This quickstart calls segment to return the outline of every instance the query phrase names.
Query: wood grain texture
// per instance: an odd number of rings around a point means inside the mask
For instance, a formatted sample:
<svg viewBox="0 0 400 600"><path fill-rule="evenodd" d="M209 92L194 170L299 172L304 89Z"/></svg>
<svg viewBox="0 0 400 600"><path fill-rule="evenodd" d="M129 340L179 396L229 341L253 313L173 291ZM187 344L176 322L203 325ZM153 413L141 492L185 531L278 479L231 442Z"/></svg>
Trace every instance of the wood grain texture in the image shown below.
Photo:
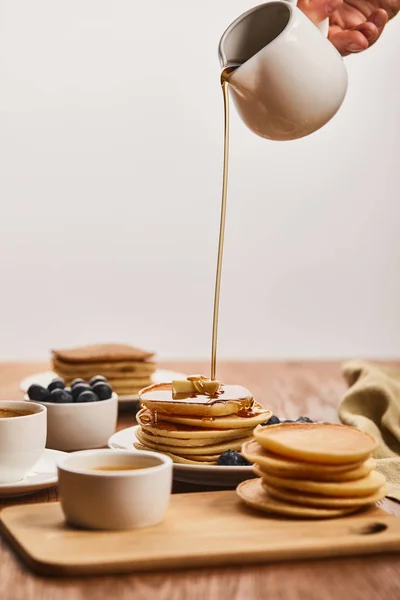
<svg viewBox="0 0 400 600"><path fill-rule="evenodd" d="M333 559L302 563L193 570L168 573L59 580L36 577L26 570L15 557L4 541L0 539L0 600L102 600L106 598L122 600L186 600L221 599L238 600L304 600L396 600L400 599L400 557L387 555L359 558ZM337 421L336 408L345 386L342 380L339 362L220 362L217 376L228 383L239 383L251 389L259 401L280 416L289 418L306 414L315 419ZM0 363L0 399L22 399L23 395L19 390L19 383L23 377L49 368L46 363ZM189 373L208 372L210 366L206 363L180 361L165 363L161 366ZM0 503L0 507L33 502L53 501L57 499L55 489L24 498ZM133 425L135 413L124 410L119 420L118 429ZM381 506L388 512L400 516L400 505L386 500Z"/></svg>
<svg viewBox="0 0 400 600"><path fill-rule="evenodd" d="M247 508L233 490L173 495L164 521L157 526L130 531L93 531L67 526L59 503L32 504L4 509L0 515L0 530L24 561L37 573L61 576L125 573L179 569L185 568L268 563L292 560L340 556L356 556L394 552L400 552L400 520L375 507L343 518L310 521L274 518ZM374 530L377 526L383 528L379 533ZM212 536L206 532L212 528Z"/></svg>

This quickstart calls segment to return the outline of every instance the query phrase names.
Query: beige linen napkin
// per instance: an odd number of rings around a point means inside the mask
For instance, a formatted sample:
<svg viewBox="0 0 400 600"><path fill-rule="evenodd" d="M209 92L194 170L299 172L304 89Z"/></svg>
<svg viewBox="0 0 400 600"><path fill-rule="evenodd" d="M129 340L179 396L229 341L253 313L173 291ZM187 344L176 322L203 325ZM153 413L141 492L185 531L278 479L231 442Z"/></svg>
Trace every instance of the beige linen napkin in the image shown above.
<svg viewBox="0 0 400 600"><path fill-rule="evenodd" d="M343 374L349 386L339 405L339 416L342 422L356 427L374 436L379 443L374 455L377 460L377 469L385 476L388 483L388 491L387 496L400 501L400 367L382 366L360 361L350 361L343 366Z"/></svg>

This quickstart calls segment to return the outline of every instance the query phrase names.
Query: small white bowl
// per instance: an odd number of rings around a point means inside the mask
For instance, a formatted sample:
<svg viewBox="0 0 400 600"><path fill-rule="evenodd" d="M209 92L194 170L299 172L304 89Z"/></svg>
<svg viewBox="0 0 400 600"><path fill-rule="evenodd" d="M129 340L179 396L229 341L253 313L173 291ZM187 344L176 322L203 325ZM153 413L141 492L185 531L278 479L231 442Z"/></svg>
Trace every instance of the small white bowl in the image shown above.
<svg viewBox="0 0 400 600"><path fill-rule="evenodd" d="M163 520L169 503L172 485L172 461L168 456L157 453L104 450L89 450L90 451L77 452L62 458L58 464L59 492L61 505L67 521L73 525L90 529L119 530L139 528L156 525ZM95 470L100 467L124 467L124 470Z"/></svg>
<svg viewBox="0 0 400 600"><path fill-rule="evenodd" d="M113 393L110 399L84 403L64 403L38 402L47 408L47 435L46 448L64 451L74 451L105 447L109 438L116 430L118 411L118 395Z"/></svg>

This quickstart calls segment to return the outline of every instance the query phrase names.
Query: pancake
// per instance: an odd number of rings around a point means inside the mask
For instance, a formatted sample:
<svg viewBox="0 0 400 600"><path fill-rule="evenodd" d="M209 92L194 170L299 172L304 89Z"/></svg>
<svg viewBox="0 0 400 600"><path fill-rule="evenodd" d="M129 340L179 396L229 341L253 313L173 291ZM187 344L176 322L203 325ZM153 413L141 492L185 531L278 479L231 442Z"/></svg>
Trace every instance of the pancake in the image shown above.
<svg viewBox="0 0 400 600"><path fill-rule="evenodd" d="M125 373L126 372L133 373L140 372L144 372L148 373L153 371L157 365L153 362L149 361L100 361L84 363L66 363L54 357L53 358L53 364L58 365L67 371L88 370L99 369Z"/></svg>
<svg viewBox="0 0 400 600"><path fill-rule="evenodd" d="M126 361L143 361L153 357L154 353L150 352L125 344L100 344L90 345L68 349L59 349L52 350L52 356L61 361L73 364L78 364L91 362L93 363L97 362Z"/></svg>
<svg viewBox="0 0 400 600"><path fill-rule="evenodd" d="M143 379L151 381L151 377L155 370L154 366L150 369L120 370L108 368L109 369L97 365L93 367L83 368L66 369L57 363L53 362L52 369L56 372L62 374L64 378L68 379L68 378L72 379L78 377L88 380L95 375L102 375L108 379L112 378L125 380L129 378L134 379Z"/></svg>
<svg viewBox="0 0 400 600"><path fill-rule="evenodd" d="M211 456L202 456L200 460L196 460L192 457L183 456L179 456L172 453L163 451L162 454L166 454L168 456L172 459L174 463L179 464L201 465L202 466L212 465L216 465L219 455ZM155 451L139 442L136 442L133 444L136 449L148 451Z"/></svg>
<svg viewBox="0 0 400 600"><path fill-rule="evenodd" d="M230 450L240 450L241 447L246 438L240 438L217 444L207 445L209 446L189 447L181 448L179 452L176 446L161 444L156 441L149 441L148 436L144 435L140 428L136 432L136 437L141 443L154 450L161 452L171 452L177 454L182 454L186 456L192 456L194 457L204 455L216 455L218 456L224 452Z"/></svg>
<svg viewBox="0 0 400 600"><path fill-rule="evenodd" d="M52 360L53 365L58 366L66 372L89 371L97 370L101 372L105 371L136 374L137 373L145 373L147 374L153 372L156 366L154 362L146 361L103 361L83 363L66 363L54 357Z"/></svg>
<svg viewBox="0 0 400 600"><path fill-rule="evenodd" d="M227 416L216 417L212 419L205 419L201 417L187 417L163 413L160 417L164 421L180 425L210 429L220 429L253 428L269 419L272 414L271 411L264 409L261 405L254 401L253 409L256 414L250 417L241 417L236 414Z"/></svg>
<svg viewBox="0 0 400 600"><path fill-rule="evenodd" d="M137 378L129 376L129 377L120 378L114 377L109 377L107 378L110 384L114 387L121 386L119 387L130 386L138 386L143 385L143 382L151 381L151 378L147 376L144 378Z"/></svg>
<svg viewBox="0 0 400 600"><path fill-rule="evenodd" d="M208 437L214 439L234 439L234 437L252 435L253 427L240 429L214 429L205 431L203 427L193 427L173 424L159 419L157 424L152 423L152 417L151 412L146 409L142 409L136 414L136 419L139 425L141 425L143 432L149 433L170 439L175 439L185 440Z"/></svg>
<svg viewBox="0 0 400 600"><path fill-rule="evenodd" d="M299 480L277 477L263 472L263 481L272 487L280 489L287 489L334 497L364 497L376 493L378 489L385 485L385 480L384 476L374 470L365 477L361 479L353 481L337 482L318 482L306 480Z"/></svg>
<svg viewBox="0 0 400 600"><path fill-rule="evenodd" d="M145 447L150 450L168 454L176 463L190 461L186 464L202 464L208 456L208 464L216 464L219 457L227 451L240 450L243 443L251 438L255 426L268 420L272 412L264 409L256 402L249 391L242 386L226 385L201 375L192 375L183 380L176 380L169 383L155 384L141 390L139 394L141 409L136 416L139 426L136 431L137 441L134 447Z"/></svg>
<svg viewBox="0 0 400 600"><path fill-rule="evenodd" d="M176 447L180 452L186 447L197 447L214 445L217 443L228 442L229 440L233 441L236 439L244 440L244 436L241 430L233 430L236 434L233 436L228 434L226 438L221 439L210 437L183 439L166 437L149 433L144 427L140 430L140 437L144 442L148 442L154 444L160 444L166 446ZM207 434L203 429L203 435Z"/></svg>
<svg viewBox="0 0 400 600"><path fill-rule="evenodd" d="M263 481L263 487L272 498L286 502L298 504L306 506L312 506L326 508L341 508L352 507L356 508L376 503L384 497L386 492L386 486L383 486L374 493L368 496L360 497L337 497L333 498L325 496L320 496L312 494L302 494L298 492L280 489L270 486Z"/></svg>
<svg viewBox="0 0 400 600"><path fill-rule="evenodd" d="M261 446L270 452L300 461L327 464L343 464L366 460L377 446L377 442L372 436L357 429L346 425L307 423L281 423L281 424L262 427L257 428L254 432L254 436Z"/></svg>
<svg viewBox="0 0 400 600"><path fill-rule="evenodd" d="M120 395L136 395L141 388L150 384L152 380L152 374L155 369L155 363L150 361L154 354L125 344L98 344L63 350L52 350L52 369L69 384L76 378L81 378L88 380L97 375L101 375L107 378L114 392Z"/></svg>
<svg viewBox="0 0 400 600"><path fill-rule="evenodd" d="M297 479L309 479L315 481L347 481L362 478L369 474L375 467L375 461L371 458L363 462L351 463L347 465L327 465L306 463L278 456L263 449L254 438L243 445L241 452L248 461L259 466L261 473L265 472L278 477Z"/></svg>
<svg viewBox="0 0 400 600"><path fill-rule="evenodd" d="M241 386L229 385L223 385L218 395L212 396L198 393L181 399L174 398L172 394L172 383L162 383L149 386L140 391L139 396L141 405L155 413L159 413L163 415L163 420L165 415L170 415L184 417L201 417L212 418L235 414L241 411L250 411L254 401L250 391Z"/></svg>
<svg viewBox="0 0 400 600"><path fill-rule="evenodd" d="M375 460L371 458L360 465L362 466L346 471L338 472L320 471L311 469L298 471L282 471L278 469L270 468L264 470L260 464L260 476L264 476L264 473L278 477L298 480L302 479L320 482L341 482L352 481L364 478L365 477L374 470L376 464Z"/></svg>
<svg viewBox="0 0 400 600"><path fill-rule="evenodd" d="M354 507L350 508L321 508L304 506L286 502L271 497L263 488L261 479L255 479L242 482L236 489L238 495L246 505L257 510L272 514L288 516L297 518L314 519L320 519L340 517L358 510Z"/></svg>

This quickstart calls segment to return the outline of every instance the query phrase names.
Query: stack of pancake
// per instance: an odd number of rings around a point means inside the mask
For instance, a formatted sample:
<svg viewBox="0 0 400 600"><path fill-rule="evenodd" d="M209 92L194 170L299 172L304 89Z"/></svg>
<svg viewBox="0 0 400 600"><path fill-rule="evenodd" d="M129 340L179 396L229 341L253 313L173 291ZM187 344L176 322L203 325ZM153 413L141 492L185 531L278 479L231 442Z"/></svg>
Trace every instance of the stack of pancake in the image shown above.
<svg viewBox="0 0 400 600"><path fill-rule="evenodd" d="M69 349L52 351L52 367L55 372L66 381L68 386L74 378L81 378L87 380L97 375L101 375L107 378L114 391L120 395L135 395L142 387L150 384L152 375L155 369L155 363L150 361L154 354L125 344L99 344Z"/></svg>
<svg viewBox="0 0 400 600"><path fill-rule="evenodd" d="M193 390L186 393L172 393L176 382L163 384L155 384L141 391L139 395L142 407L136 417L140 426L136 432L137 440L134 444L137 449L157 451L169 455L175 463L199 465L215 465L220 455L229 450L239 450L244 442L250 439L255 426L268 420L272 413L262 408L253 398L250 392L241 386L221 385L217 393L210 395Z"/></svg>
<svg viewBox="0 0 400 600"><path fill-rule="evenodd" d="M237 493L248 506L270 513L307 518L324 518L335 517L350 513L372 504L383 498L386 490L384 477L375 470L375 460L371 457L377 443L371 436L352 427L332 424L283 423L277 425L257 427L254 432L254 439L244 444L241 453L254 464L254 469L259 478L242 482L237 489Z"/></svg>

